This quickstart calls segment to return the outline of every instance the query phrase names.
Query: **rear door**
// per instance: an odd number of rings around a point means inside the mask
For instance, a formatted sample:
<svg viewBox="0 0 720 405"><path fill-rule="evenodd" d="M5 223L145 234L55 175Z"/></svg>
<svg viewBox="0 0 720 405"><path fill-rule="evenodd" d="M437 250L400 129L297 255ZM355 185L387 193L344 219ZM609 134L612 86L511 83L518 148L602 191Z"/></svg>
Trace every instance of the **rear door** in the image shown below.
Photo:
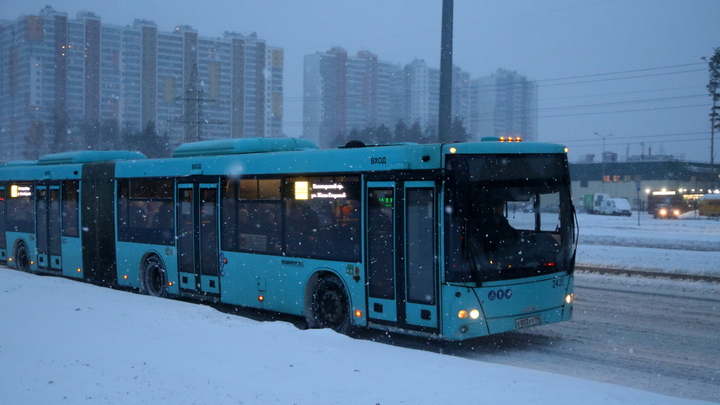
<svg viewBox="0 0 720 405"><path fill-rule="evenodd" d="M180 285L181 290L187 293L199 293L205 296L219 296L220 292L218 229L218 185L214 183L178 183L177 187L178 203L178 266Z"/></svg>

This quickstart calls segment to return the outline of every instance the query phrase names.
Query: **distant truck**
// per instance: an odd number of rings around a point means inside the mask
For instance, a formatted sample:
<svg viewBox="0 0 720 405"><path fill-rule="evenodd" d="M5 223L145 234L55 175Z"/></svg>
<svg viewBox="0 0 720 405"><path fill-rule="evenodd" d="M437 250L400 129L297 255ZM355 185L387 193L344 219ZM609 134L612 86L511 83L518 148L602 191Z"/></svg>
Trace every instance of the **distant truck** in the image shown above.
<svg viewBox="0 0 720 405"><path fill-rule="evenodd" d="M698 203L698 215L704 216L715 217L720 216L720 194L706 194L699 198Z"/></svg>
<svg viewBox="0 0 720 405"><path fill-rule="evenodd" d="M628 200L624 198L612 198L609 194L601 193L597 193L593 194L588 194L584 196L584 207L589 214L609 215L626 216L631 216L631 206Z"/></svg>

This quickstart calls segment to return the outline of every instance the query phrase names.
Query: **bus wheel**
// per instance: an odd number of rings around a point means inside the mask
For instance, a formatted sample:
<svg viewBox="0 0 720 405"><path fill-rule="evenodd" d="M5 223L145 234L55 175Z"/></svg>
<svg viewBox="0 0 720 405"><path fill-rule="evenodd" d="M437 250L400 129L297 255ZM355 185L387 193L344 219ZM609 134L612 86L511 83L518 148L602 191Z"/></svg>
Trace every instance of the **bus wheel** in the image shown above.
<svg viewBox="0 0 720 405"><path fill-rule="evenodd" d="M27 248L23 242L19 242L16 247L14 256L15 260L15 265L16 269L25 272L30 272L30 263L27 251Z"/></svg>
<svg viewBox="0 0 720 405"><path fill-rule="evenodd" d="M167 280L166 271L162 262L157 256L152 255L147 258L144 263L141 274L142 288L142 292L148 295L159 297L163 297L167 296Z"/></svg>
<svg viewBox="0 0 720 405"><path fill-rule="evenodd" d="M349 299L344 287L339 279L334 276L326 276L319 281L314 292L312 310L317 325L321 328L330 328L340 333L349 334L351 330L350 317Z"/></svg>

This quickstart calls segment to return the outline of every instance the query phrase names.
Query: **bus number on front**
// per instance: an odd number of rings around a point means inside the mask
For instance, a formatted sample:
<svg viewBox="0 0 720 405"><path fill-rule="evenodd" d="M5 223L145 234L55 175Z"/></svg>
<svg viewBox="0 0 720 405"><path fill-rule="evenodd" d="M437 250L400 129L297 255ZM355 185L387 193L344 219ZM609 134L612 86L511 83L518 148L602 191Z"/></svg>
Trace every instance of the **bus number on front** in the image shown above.
<svg viewBox="0 0 720 405"><path fill-rule="evenodd" d="M562 278L557 278L553 280L553 283L552 288L557 288L565 286L564 285L564 281L566 281Z"/></svg>

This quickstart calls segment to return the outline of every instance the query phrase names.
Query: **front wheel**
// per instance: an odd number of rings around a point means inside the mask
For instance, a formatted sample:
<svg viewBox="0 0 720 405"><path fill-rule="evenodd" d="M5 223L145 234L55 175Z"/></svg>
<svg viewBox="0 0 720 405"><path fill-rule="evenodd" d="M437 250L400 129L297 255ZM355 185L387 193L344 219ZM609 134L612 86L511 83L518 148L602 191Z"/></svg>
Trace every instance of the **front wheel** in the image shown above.
<svg viewBox="0 0 720 405"><path fill-rule="evenodd" d="M150 256L145 261L143 265L141 274L142 288L142 292L148 295L159 297L167 297L167 273L161 260L156 256Z"/></svg>
<svg viewBox="0 0 720 405"><path fill-rule="evenodd" d="M330 328L342 334L349 334L351 330L349 298L341 281L336 276L326 276L319 281L313 294L313 303L312 307L313 315L317 324L321 328Z"/></svg>

